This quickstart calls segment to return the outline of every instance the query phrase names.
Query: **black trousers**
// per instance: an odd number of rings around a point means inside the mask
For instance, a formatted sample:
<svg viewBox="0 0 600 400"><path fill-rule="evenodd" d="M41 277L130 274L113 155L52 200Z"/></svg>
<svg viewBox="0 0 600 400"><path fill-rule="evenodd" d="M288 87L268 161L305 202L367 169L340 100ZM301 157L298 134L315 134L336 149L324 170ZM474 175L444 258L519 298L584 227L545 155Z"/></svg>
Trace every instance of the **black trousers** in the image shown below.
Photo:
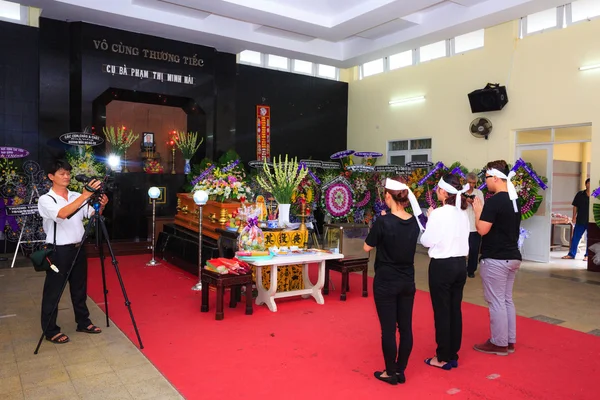
<svg viewBox="0 0 600 400"><path fill-rule="evenodd" d="M61 332L61 328L56 324L57 318L57 310L52 314L53 308L59 296L67 275L78 249L75 245L68 245L64 246L56 246L56 251L54 254L53 263L59 268L59 274L52 271L47 271L44 285L42 301L41 319L42 331L48 325L46 332L46 337L50 338ZM69 286L77 327L82 329L88 327L91 323L89 316L89 311L86 304L87 296L87 260L85 251L82 247L69 278Z"/></svg>
<svg viewBox="0 0 600 400"><path fill-rule="evenodd" d="M434 314L437 348L436 353L438 360L448 362L452 360L458 360L458 352L461 346L462 334L462 317L461 306L464 286L466 281L466 261L464 256L442 259L431 259L429 267L429 281L430 293Z"/></svg>
<svg viewBox="0 0 600 400"><path fill-rule="evenodd" d="M470 232L469 239L469 250L467 268L467 272L470 274L474 274L478 267L479 261L479 253L481 242L481 235L476 231L474 232Z"/></svg>
<svg viewBox="0 0 600 400"><path fill-rule="evenodd" d="M373 285L373 291L376 308L380 323L382 335L382 347L385 363L386 371L390 376L396 372L404 372L413 346L412 317L414 300L416 289L414 282L396 281L387 281L378 277L376 273ZM396 341L396 329L400 334L400 340L398 345Z"/></svg>

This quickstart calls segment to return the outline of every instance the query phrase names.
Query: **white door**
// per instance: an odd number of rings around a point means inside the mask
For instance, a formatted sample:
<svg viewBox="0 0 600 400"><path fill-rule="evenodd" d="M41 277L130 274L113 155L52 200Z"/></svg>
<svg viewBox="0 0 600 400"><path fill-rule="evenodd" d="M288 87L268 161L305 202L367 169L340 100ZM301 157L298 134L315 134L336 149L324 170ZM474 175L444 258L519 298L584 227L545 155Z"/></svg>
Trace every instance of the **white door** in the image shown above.
<svg viewBox="0 0 600 400"><path fill-rule="evenodd" d="M549 263L550 259L551 215L553 151L553 145L548 144L546 145L517 146L517 157L522 158L525 162L530 163L538 175L547 177L548 181L546 190L539 190L538 193L543 196L543 201L535 215L521 223L522 227L529 231L529 237L525 240L521 251L523 260Z"/></svg>

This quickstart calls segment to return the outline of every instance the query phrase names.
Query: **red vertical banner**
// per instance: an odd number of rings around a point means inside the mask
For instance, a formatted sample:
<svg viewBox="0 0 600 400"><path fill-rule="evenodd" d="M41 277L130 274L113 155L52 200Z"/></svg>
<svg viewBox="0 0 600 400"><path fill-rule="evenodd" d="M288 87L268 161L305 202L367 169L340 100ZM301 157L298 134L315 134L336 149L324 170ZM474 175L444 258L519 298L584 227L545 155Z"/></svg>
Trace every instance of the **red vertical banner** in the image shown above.
<svg viewBox="0 0 600 400"><path fill-rule="evenodd" d="M257 160L264 161L269 161L270 159L270 106L262 105L257 105Z"/></svg>

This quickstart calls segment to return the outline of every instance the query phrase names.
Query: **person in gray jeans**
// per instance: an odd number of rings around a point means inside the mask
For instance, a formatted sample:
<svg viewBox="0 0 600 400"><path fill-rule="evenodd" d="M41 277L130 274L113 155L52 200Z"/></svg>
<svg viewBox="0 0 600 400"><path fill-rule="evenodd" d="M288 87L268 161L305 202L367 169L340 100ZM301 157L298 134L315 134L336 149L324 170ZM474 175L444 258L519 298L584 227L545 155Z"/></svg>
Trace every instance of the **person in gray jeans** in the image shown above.
<svg viewBox="0 0 600 400"><path fill-rule="evenodd" d="M486 167L485 181L490 192L495 194L483 204L478 198L474 200L473 206L475 214L477 231L482 237L480 270L484 291L484 296L489 308L491 337L484 343L475 345L473 349L485 353L499 355L507 355L515 351L516 335L516 312L512 296L514 282L516 274L521 264L521 254L518 247L518 241L520 230L521 213L517 201L518 196L514 187L510 180L514 176L514 172L510 172L507 163L503 160L489 162Z"/></svg>

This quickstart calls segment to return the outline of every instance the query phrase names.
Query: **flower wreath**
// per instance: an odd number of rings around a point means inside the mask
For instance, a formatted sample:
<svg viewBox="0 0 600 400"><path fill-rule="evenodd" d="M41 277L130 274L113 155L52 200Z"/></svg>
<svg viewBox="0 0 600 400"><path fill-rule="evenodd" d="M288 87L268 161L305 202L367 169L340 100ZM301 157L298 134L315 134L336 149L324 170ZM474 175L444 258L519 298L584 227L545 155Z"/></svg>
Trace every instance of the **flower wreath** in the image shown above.
<svg viewBox="0 0 600 400"><path fill-rule="evenodd" d="M516 174L512 181L515 187L518 197L517 201L521 208L521 220L525 220L530 218L536 213L543 201L543 196L538 193L539 186L535 180L530 175L522 165L517 169ZM489 192L487 186L481 189L486 200L490 198L494 193ZM547 178L538 174L541 180L545 183L547 182ZM535 172L531 164L527 163L530 169Z"/></svg>
<svg viewBox="0 0 600 400"><path fill-rule="evenodd" d="M338 176L322 186L322 194L320 200L321 206L330 217L334 220L341 220L346 218L354 212L354 191L349 181L344 176Z"/></svg>

